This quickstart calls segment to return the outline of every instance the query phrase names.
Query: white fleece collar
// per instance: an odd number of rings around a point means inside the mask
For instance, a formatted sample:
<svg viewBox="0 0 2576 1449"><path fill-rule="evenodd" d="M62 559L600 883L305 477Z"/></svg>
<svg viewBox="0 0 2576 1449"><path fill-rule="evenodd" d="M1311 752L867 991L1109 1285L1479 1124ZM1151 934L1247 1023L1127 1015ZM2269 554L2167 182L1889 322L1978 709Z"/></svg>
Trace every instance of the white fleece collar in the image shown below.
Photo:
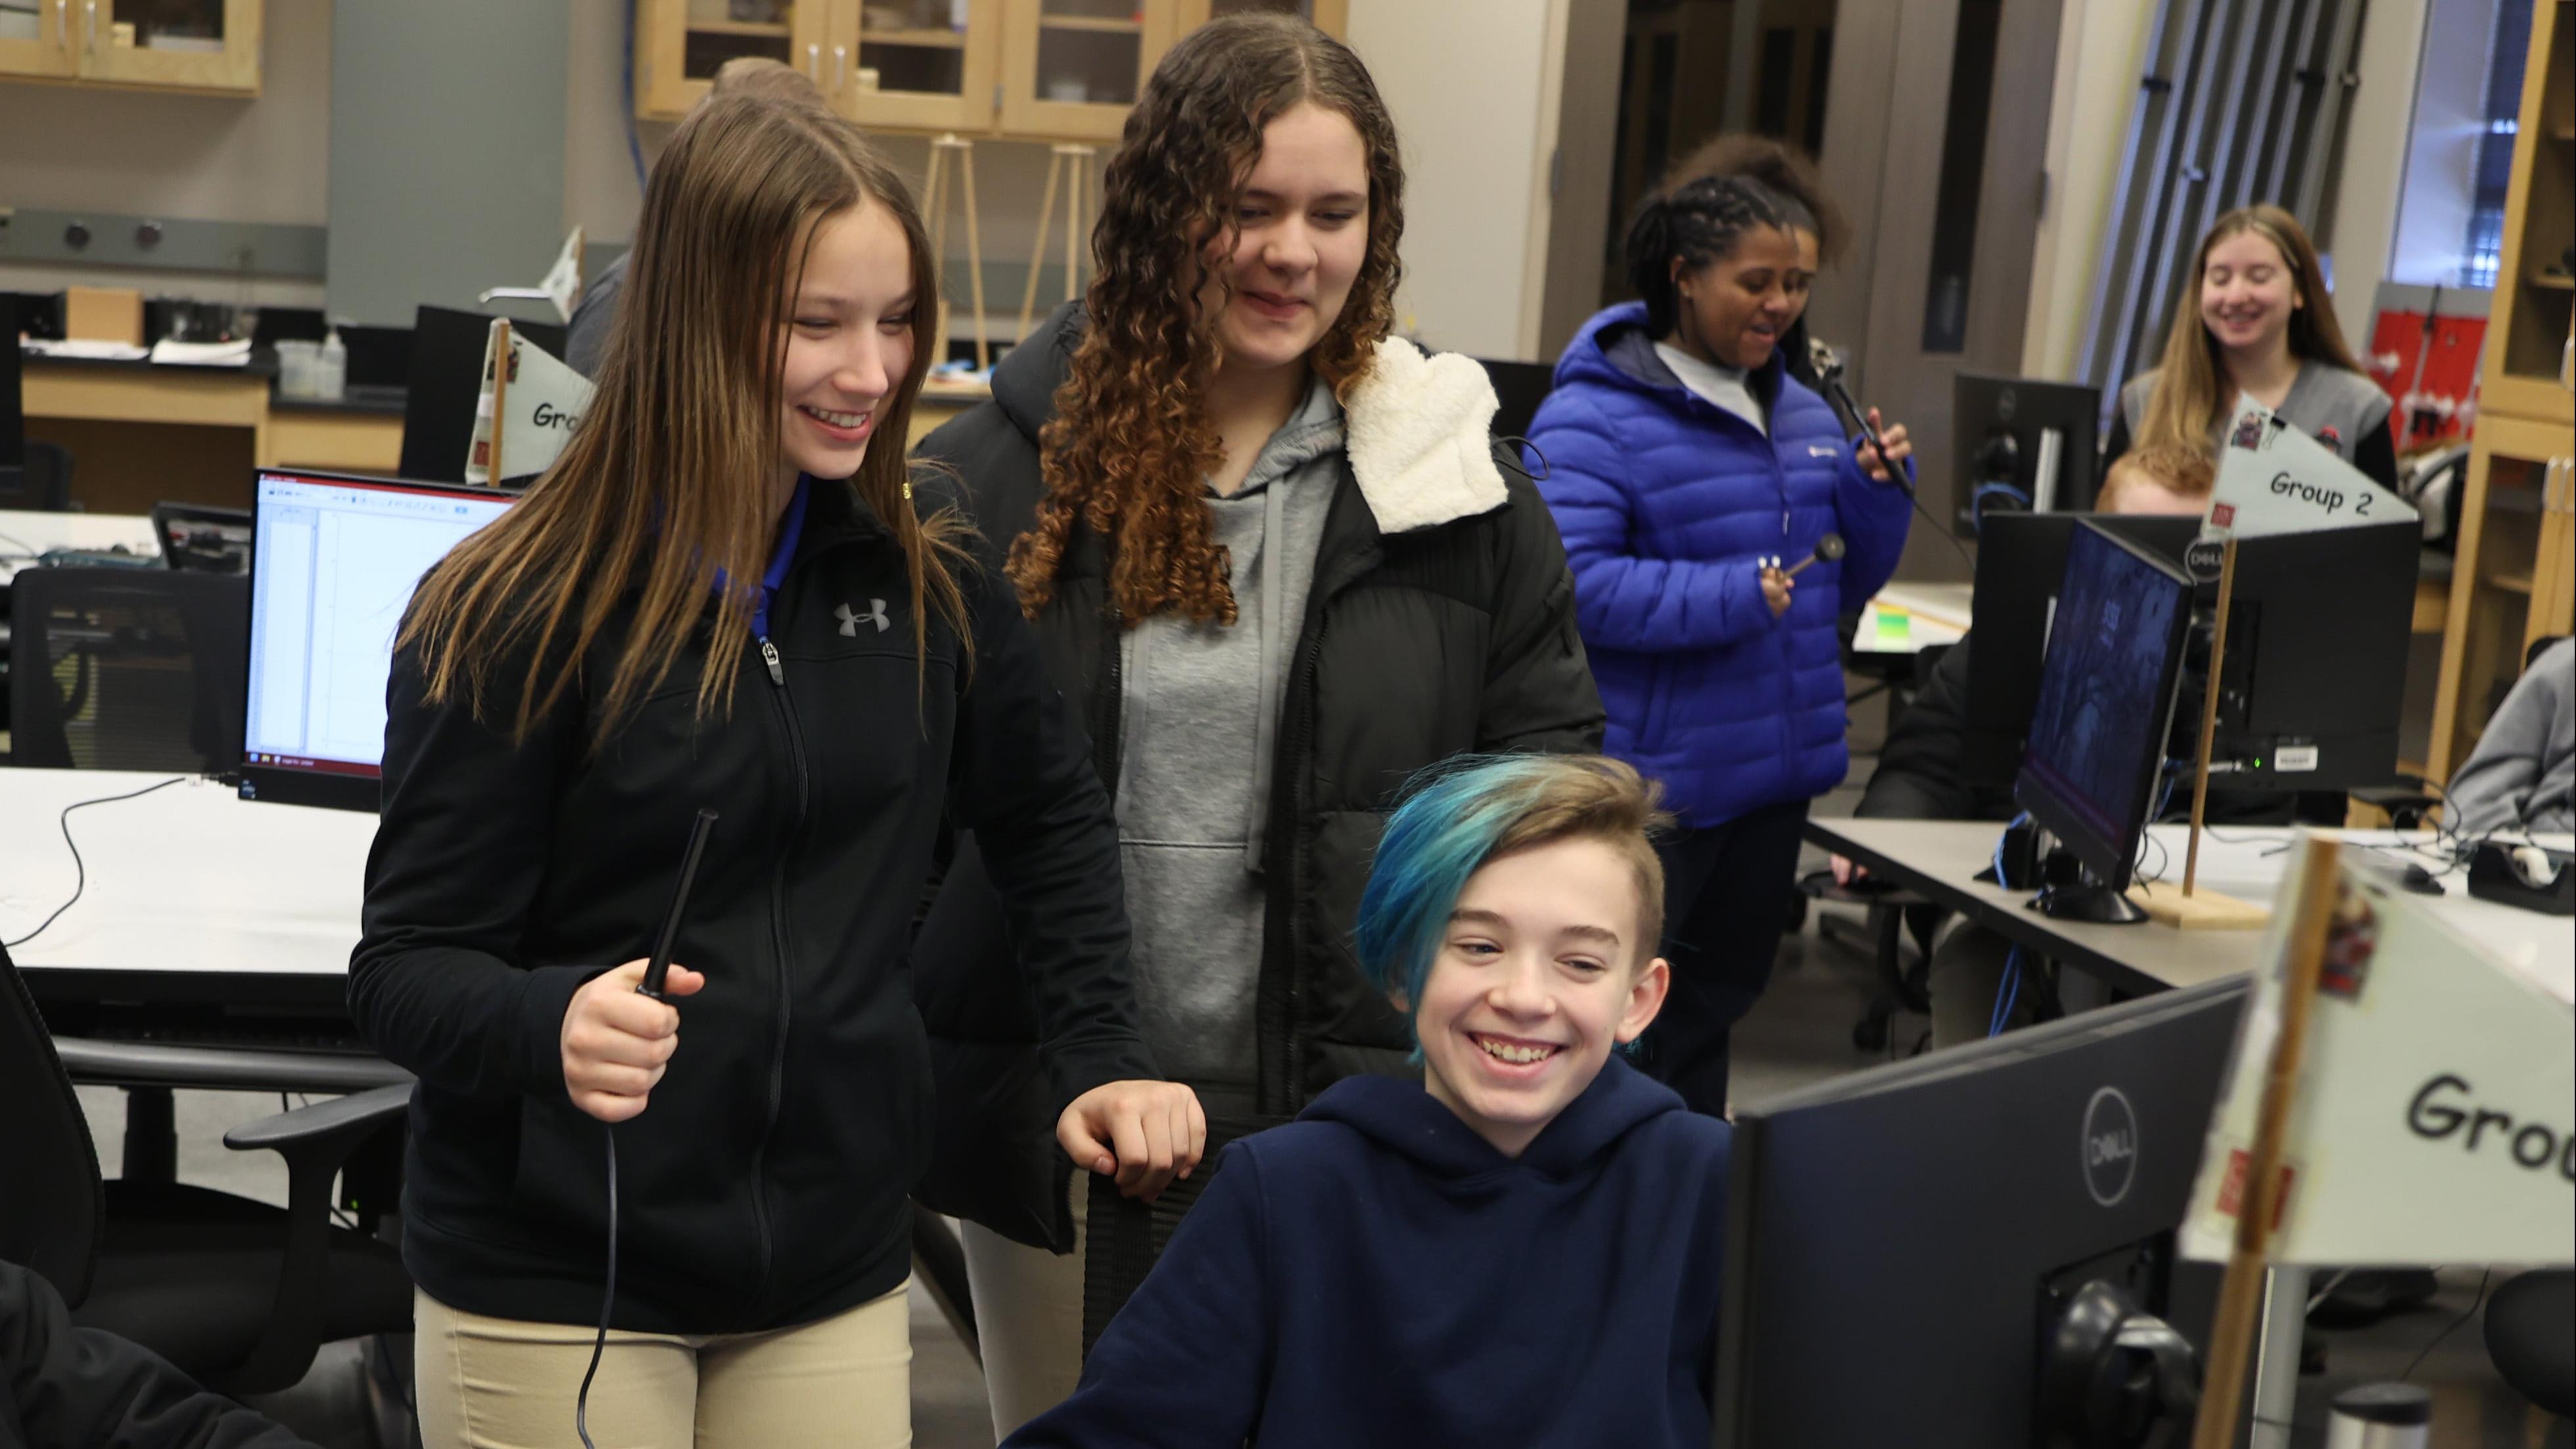
<svg viewBox="0 0 2576 1449"><path fill-rule="evenodd" d="M1488 373L1472 359L1456 354L1427 355L1406 341L1390 338L1379 342L1373 366L1344 400L1346 449L1357 485L1385 535L1410 532L1489 512L1506 504L1508 491L1493 456L1489 430L1498 406Z"/></svg>

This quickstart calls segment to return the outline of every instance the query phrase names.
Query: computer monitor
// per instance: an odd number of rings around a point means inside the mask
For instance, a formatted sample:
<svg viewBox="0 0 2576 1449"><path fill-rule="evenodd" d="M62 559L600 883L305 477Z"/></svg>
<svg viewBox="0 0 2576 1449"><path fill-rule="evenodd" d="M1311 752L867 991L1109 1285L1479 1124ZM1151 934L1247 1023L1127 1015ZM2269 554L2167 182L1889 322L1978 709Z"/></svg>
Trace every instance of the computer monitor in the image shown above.
<svg viewBox="0 0 2576 1449"><path fill-rule="evenodd" d="M1489 430L1495 439L1525 438L1536 411L1553 387L1554 363L1480 360L1493 384L1498 406Z"/></svg>
<svg viewBox="0 0 2576 1449"><path fill-rule="evenodd" d="M1962 373L1954 381L1954 465L1960 493L1980 521L2000 511L2072 512L2090 509L2097 490L2097 432L2101 415L2101 390L2085 385Z"/></svg>
<svg viewBox="0 0 2576 1449"><path fill-rule="evenodd" d="M403 441L398 468L401 477L431 482L463 483L481 390L482 370L493 316L425 305L417 308L411 336ZM512 329L556 357L564 355L564 326L512 320Z"/></svg>
<svg viewBox="0 0 2576 1449"><path fill-rule="evenodd" d="M18 301L14 294L0 293L0 469L18 470L24 466L23 364L19 341L20 322Z"/></svg>
<svg viewBox="0 0 2576 1449"><path fill-rule="evenodd" d="M253 545L253 517L250 510L167 501L153 505L150 516L164 563L173 570L219 573L247 572Z"/></svg>
<svg viewBox="0 0 2576 1449"><path fill-rule="evenodd" d="M2152 811L2190 627L2192 586L2184 571L2104 529L2084 522L2071 537L2025 754L2014 787L2014 802L2082 861L2088 880L2051 886L2039 903L2050 914L2107 922L2141 919L2144 913L2124 897L2141 832Z"/></svg>
<svg viewBox="0 0 2576 1449"><path fill-rule="evenodd" d="M2259 538L2240 542L2213 757L2231 791L2335 792L2386 783L2395 776L2421 542L2414 524L2403 523ZM1967 784L2002 788L2016 777L2038 689L2040 659L2068 542L2081 517L2179 564L2189 556L2201 526L2196 518L2059 514L1990 516L1978 548L1967 714L1960 769ZM2205 634L2216 606L2215 563L2206 556L2195 569L2198 624ZM2195 639L2185 697L2195 694L2207 661L2205 643ZM2185 722L2185 735L2196 745L2197 715Z"/></svg>
<svg viewBox="0 0 2576 1449"><path fill-rule="evenodd" d="M2062 579L2069 541L2080 522L2100 526L2179 565L2202 527L2194 517L2014 513L1991 516L1978 543L1969 641L1968 696L1961 762L1963 780L1976 786L2008 788L2019 772L2038 691L2041 660Z"/></svg>
<svg viewBox="0 0 2576 1449"><path fill-rule="evenodd" d="M2094 1414L2189 1415L2181 1400L2195 1396L2194 1345L2206 1342L2218 1270L2177 1261L2175 1249L2248 989L2238 978L2075 1016L1991 1040L1843 1077L1737 1111L1732 1149L1714 1404L1719 1449L1806 1449L1827 1445L1900 1445L1913 1449L2039 1449L2042 1445L2142 1442L2087 1430L2087 1390Z"/></svg>
<svg viewBox="0 0 2576 1449"><path fill-rule="evenodd" d="M388 480L296 471L263 470L255 477L250 636L240 789L241 798L364 810L379 809L386 691L395 632L420 577L458 542L506 510L513 496L480 489L428 487Z"/></svg>

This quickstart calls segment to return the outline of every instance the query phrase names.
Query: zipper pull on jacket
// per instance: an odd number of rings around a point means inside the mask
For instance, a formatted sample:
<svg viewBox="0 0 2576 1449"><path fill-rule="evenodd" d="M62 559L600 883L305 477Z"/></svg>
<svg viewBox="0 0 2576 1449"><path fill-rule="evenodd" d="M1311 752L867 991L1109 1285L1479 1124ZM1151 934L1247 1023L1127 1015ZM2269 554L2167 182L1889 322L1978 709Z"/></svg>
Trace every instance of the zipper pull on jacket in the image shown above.
<svg viewBox="0 0 2576 1449"><path fill-rule="evenodd" d="M770 678L774 684L783 688L784 680L781 656L770 639L764 635L757 639L758 648Z"/></svg>

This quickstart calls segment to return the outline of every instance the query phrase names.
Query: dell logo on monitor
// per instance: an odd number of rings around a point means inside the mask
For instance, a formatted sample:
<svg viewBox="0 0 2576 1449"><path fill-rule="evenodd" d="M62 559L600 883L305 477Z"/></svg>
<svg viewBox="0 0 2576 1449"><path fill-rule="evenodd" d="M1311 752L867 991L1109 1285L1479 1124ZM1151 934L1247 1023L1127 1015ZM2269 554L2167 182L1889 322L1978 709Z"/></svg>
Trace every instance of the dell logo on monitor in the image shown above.
<svg viewBox="0 0 2576 1449"><path fill-rule="evenodd" d="M2082 1161L2088 1190L2096 1202L2106 1207L2118 1205L2129 1192L2137 1172L2138 1132L2135 1114L2126 1096L2116 1087L2104 1086L2093 1095L2086 1110L2082 1132Z"/></svg>

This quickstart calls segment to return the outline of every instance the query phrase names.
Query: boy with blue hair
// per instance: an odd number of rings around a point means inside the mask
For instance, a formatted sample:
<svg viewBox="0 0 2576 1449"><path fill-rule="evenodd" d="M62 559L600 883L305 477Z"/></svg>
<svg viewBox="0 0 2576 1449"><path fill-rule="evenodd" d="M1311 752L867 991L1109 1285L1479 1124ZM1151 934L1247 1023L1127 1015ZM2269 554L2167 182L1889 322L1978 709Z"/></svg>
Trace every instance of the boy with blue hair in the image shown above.
<svg viewBox="0 0 2576 1449"><path fill-rule="evenodd" d="M1414 1024L1424 1082L1368 1075L1337 1082L1291 1124L1233 1143L1152 1273L1098 1341L1073 1397L1011 1436L1010 1447L1453 1444L1695 1446L1708 1443L1729 1129L1631 1067L1612 1049L1633 1042L1662 1006L1670 970L1654 953L1662 918L1662 876L1648 834L1660 821L1653 790L1626 764L1598 757L1508 757L1465 760L1423 783L1388 822L1360 908L1356 944L1364 968Z"/></svg>

